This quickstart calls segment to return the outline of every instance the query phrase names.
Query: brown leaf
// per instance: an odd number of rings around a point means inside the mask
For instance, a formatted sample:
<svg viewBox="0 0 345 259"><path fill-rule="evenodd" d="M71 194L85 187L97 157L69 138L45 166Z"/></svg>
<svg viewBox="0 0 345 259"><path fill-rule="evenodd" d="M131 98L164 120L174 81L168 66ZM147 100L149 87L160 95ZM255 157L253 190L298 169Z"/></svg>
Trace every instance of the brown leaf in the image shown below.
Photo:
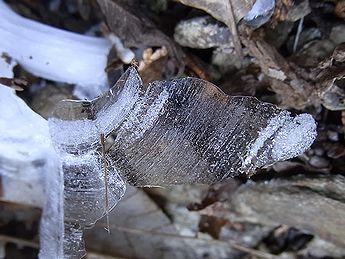
<svg viewBox="0 0 345 259"><path fill-rule="evenodd" d="M335 143L329 142L331 143L325 143L324 145L327 152L327 156L334 159L338 159L344 156L345 156L345 146L342 144L337 142Z"/></svg>
<svg viewBox="0 0 345 259"><path fill-rule="evenodd" d="M140 10L138 10L137 6L131 6L125 1L97 0L106 18L108 25L112 32L116 34L124 43L125 47L131 47L140 48L144 46L149 47L166 47L170 56L172 59L180 74L184 68L183 61L183 52L171 39L159 30L156 27L148 18L141 14Z"/></svg>
<svg viewBox="0 0 345 259"><path fill-rule="evenodd" d="M312 72L314 80L319 84L318 88L320 93L322 104L327 108L331 110L345 110L345 93L344 89L345 77L345 67L344 63L345 59L345 45L344 43L337 46L330 57L321 62Z"/></svg>
<svg viewBox="0 0 345 259"><path fill-rule="evenodd" d="M264 34L262 30L258 30L253 32L241 26L241 38L242 42L249 50L251 55L256 58L257 61L260 66L262 71L268 78L273 91L276 92L281 101L281 105L287 107L292 107L297 109L301 109L314 104L319 104L319 99L318 94L313 83L307 80L309 75L302 69L291 63L287 62L283 56L271 45L264 40Z"/></svg>
<svg viewBox="0 0 345 259"><path fill-rule="evenodd" d="M288 21L294 22L299 20L309 14L311 11L309 4L309 1L305 0L301 1L283 0L277 0L276 3L276 7L274 13L274 18L272 22L274 26L277 22Z"/></svg>
<svg viewBox="0 0 345 259"><path fill-rule="evenodd" d="M219 234L223 226L230 222L221 218L215 217L203 216L200 221L199 226L201 232L208 233L214 238L217 239L219 238Z"/></svg>

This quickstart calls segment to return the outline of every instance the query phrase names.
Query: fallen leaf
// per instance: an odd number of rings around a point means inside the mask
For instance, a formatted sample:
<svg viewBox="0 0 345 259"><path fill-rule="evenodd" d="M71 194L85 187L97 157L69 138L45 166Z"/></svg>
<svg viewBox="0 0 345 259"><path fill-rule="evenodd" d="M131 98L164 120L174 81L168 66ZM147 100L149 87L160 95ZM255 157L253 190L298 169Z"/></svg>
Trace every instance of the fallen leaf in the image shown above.
<svg viewBox="0 0 345 259"><path fill-rule="evenodd" d="M142 14L136 5L138 4L125 1L97 0L106 18L108 25L112 32L118 36L124 43L126 47L144 48L155 47L165 47L168 51L169 55L172 59L179 74L183 71L184 67L183 58L183 53L179 46L173 42L170 38L160 31L156 27L149 19Z"/></svg>

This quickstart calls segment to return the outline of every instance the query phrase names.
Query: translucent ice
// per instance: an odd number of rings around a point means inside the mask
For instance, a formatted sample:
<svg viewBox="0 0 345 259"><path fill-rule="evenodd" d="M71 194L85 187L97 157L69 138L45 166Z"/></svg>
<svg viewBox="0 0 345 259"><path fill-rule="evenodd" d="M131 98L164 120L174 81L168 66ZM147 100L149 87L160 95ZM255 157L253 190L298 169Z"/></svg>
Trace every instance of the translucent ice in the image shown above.
<svg viewBox="0 0 345 259"><path fill-rule="evenodd" d="M86 101L64 101L59 104L53 116L49 121L50 132L54 145L60 156L64 178L64 224L65 228L64 249L64 257L69 258L81 258L85 253L82 237L82 232L85 227L90 227L116 205L125 192L125 185L122 179L118 174L114 164L104 151L106 140L102 141L102 136L111 134L113 127L116 127L135 101L138 95L134 85L140 85L132 80L126 80L124 76L109 92L92 102ZM123 86L121 93L117 89L118 85Z"/></svg>
<svg viewBox="0 0 345 259"><path fill-rule="evenodd" d="M210 183L243 173L250 172L257 168L269 165L277 161L288 159L303 153L312 143L316 136L316 125L313 118L307 114L294 116L272 104L264 103L252 97L238 97L228 96L211 83L195 78L187 78L168 81L156 81L145 86L134 68L130 68L112 89L102 96L92 101L68 101L62 102L50 122L53 138L58 146L72 154L64 159L76 160L76 153L81 161L94 161L81 157L87 154L83 149L94 150L93 156L99 156L99 136L102 132L111 144L106 153L114 168L131 183L135 185L163 185L189 183Z"/></svg>
<svg viewBox="0 0 345 259"><path fill-rule="evenodd" d="M272 104L264 103L252 97L235 97L227 96L211 83L195 78L186 78L169 81L157 81L145 86L141 85L140 96L124 118L120 126L113 127L114 142L107 153L121 174L132 184L142 186L147 186L192 183L210 183L243 173L251 172L257 168L269 165L277 161L294 157L304 152L312 143L316 136L316 125L311 115L303 114L295 117ZM128 73L137 78L136 72L132 67Z"/></svg>
<svg viewBox="0 0 345 259"><path fill-rule="evenodd" d="M287 159L303 153L312 143L316 136L316 125L314 119L308 114L294 116L272 104L264 103L253 97L229 97L211 83L195 78L187 78L168 81L156 81L147 85L143 84L135 68L130 67L115 85L108 92L92 101L62 101L49 121L50 132L54 145L60 156L64 178L65 243L64 248L65 257L81 257L84 253L82 234L83 228L90 226L112 208L124 194L125 186L120 175L130 183L139 186L161 186L174 184L211 183L243 173L253 172L256 168L266 166L278 161Z"/></svg>

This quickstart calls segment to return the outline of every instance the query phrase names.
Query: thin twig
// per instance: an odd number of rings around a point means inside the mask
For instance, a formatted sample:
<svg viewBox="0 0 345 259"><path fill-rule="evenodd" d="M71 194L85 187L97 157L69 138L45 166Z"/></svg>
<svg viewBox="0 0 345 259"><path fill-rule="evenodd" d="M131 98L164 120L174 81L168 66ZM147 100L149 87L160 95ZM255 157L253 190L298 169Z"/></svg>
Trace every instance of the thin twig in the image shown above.
<svg viewBox="0 0 345 259"><path fill-rule="evenodd" d="M197 61L195 57L191 55L186 55L185 58L186 65L197 77L207 81L210 81L210 77L207 73L203 66L198 62Z"/></svg>
<svg viewBox="0 0 345 259"><path fill-rule="evenodd" d="M110 233L109 220L109 205L108 186L108 162L106 158L106 153L105 138L104 133L101 133L100 135L100 139L102 152L102 156L104 173L105 192L105 209L106 215L107 227L104 228Z"/></svg>

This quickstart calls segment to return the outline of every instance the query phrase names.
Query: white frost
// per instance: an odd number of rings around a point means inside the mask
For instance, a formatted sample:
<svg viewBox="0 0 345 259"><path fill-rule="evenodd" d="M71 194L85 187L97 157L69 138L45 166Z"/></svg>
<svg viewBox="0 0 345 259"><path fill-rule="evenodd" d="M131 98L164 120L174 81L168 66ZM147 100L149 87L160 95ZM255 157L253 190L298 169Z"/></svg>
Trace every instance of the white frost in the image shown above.
<svg viewBox="0 0 345 259"><path fill-rule="evenodd" d="M0 0L0 53L6 53L17 61L21 66L34 75L47 79L55 81L68 83L77 85L76 93L78 97L82 98L86 97L90 98L94 98L101 94L108 88L107 77L105 70L108 54L113 44L111 40L104 38L99 38L77 34L48 26L22 17L13 12L2 0ZM129 63L134 57L133 52L128 49L124 48L119 38L113 35L114 46L120 59L125 63Z"/></svg>
<svg viewBox="0 0 345 259"><path fill-rule="evenodd" d="M0 172L2 180L3 195L1 199L7 201L26 204L44 208L41 224L40 239L41 245L40 258L62 258L63 215L63 203L62 199L63 191L63 183L56 155L52 147L48 130L47 121L34 112L18 97L14 94L12 90L1 85L0 86Z"/></svg>
<svg viewBox="0 0 345 259"><path fill-rule="evenodd" d="M33 111L26 105L24 101L15 95L14 91L6 86L0 85L0 175L2 175L3 187L3 200L10 201L38 206L42 206L43 202L43 187L41 174L44 172L44 165L48 158L46 152L48 150L52 150L47 121ZM11 79L13 75L12 69L15 64L14 62L7 62L4 58L0 58L0 75ZM30 192L32 195L25 195Z"/></svg>
<svg viewBox="0 0 345 259"><path fill-rule="evenodd" d="M128 64L130 64L133 59L135 58L135 54L129 49L125 48L121 41L118 37L113 34L110 34L109 37L110 40L116 48L118 57L125 63Z"/></svg>
<svg viewBox="0 0 345 259"><path fill-rule="evenodd" d="M106 89L107 79L104 69L106 67L107 57L111 44L109 40L98 38L80 35L51 27L22 17L16 14L0 0L0 52L4 52L12 57L27 70L35 75L51 80L81 85L86 87L90 86L94 86L96 96Z"/></svg>
<svg viewBox="0 0 345 259"><path fill-rule="evenodd" d="M253 169L261 166L265 164L271 164L277 161L281 161L295 157L306 151L312 144L316 137L316 123L312 116L308 114L302 114L294 117L289 113L291 112L283 111L271 119L266 127L261 130L256 138L249 147L245 156L242 166L243 170Z"/></svg>
<svg viewBox="0 0 345 259"><path fill-rule="evenodd" d="M259 133L259 134L257 138L251 145L248 150L248 152L246 156L244 162L244 166L246 167L251 165L253 159L259 156L259 151L267 145L266 141L274 135L289 116L289 112L283 111L273 118L271 119L266 128L262 129Z"/></svg>
<svg viewBox="0 0 345 259"><path fill-rule="evenodd" d="M38 207L44 207L41 224L40 239L41 247L40 258L62 258L63 212L63 204L62 200L63 190L63 183L57 158L52 146L48 129L47 121L30 109L23 100L16 96L13 90L0 84L0 173L2 181L2 187L3 194L1 199L7 201L26 204ZM14 62L7 63L4 58L0 58L0 76L11 78L13 77L12 69L15 64Z"/></svg>
<svg viewBox="0 0 345 259"><path fill-rule="evenodd" d="M283 124L274 140L273 145L272 151L274 159L278 161L285 160L294 157L303 153L307 149L311 146L316 137L316 124L312 116L308 114L301 114L292 119L291 117Z"/></svg>

